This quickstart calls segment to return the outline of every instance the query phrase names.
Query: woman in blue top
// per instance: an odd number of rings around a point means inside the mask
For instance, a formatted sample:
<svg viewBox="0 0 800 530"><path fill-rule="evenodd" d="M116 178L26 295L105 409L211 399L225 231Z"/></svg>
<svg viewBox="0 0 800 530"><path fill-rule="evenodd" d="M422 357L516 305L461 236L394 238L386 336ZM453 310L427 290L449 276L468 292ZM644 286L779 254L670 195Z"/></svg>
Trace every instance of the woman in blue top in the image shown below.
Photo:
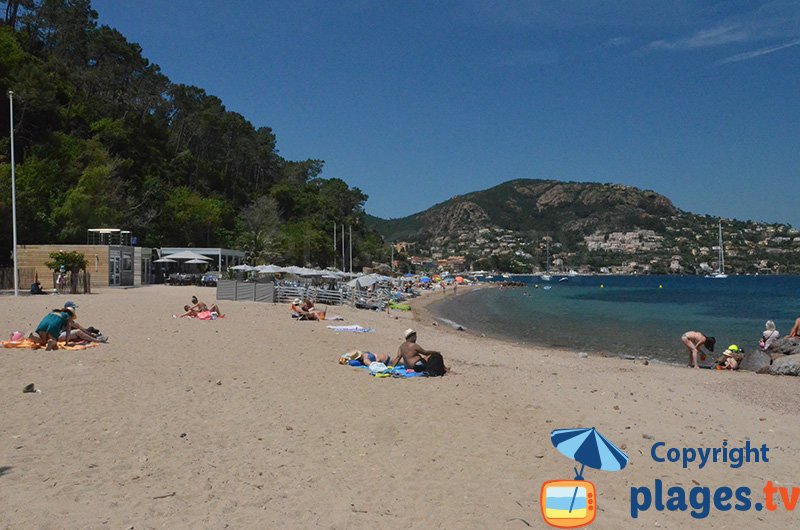
<svg viewBox="0 0 800 530"><path fill-rule="evenodd" d="M41 347L46 345L46 350L53 350L57 349L57 341L61 333L66 331L67 337L69 337L72 323L75 317L75 311L77 307L74 302L67 302L62 309L57 309L45 316L36 328L36 335L31 334L31 338L39 341Z"/></svg>

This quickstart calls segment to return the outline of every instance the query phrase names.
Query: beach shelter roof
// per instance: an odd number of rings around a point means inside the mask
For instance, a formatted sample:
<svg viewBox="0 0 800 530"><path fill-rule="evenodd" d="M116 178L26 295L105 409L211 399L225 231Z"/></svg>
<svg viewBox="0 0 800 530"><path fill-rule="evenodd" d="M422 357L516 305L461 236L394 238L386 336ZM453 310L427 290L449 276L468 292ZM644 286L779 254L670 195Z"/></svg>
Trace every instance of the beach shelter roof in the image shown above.
<svg viewBox="0 0 800 530"><path fill-rule="evenodd" d="M253 270L257 271L258 273L269 274L281 273L284 272L284 269L278 266L274 265L260 265L253 268Z"/></svg>
<svg viewBox="0 0 800 530"><path fill-rule="evenodd" d="M156 260L154 260L154 263L175 263L178 261L173 259L168 258L164 257L166 258L160 258Z"/></svg>
<svg viewBox="0 0 800 530"><path fill-rule="evenodd" d="M387 282L393 280L390 277L377 274L366 274L368 275L363 275L356 278L346 284L351 287L358 288L368 287L377 283L382 282Z"/></svg>
<svg viewBox="0 0 800 530"><path fill-rule="evenodd" d="M230 267L231 270L244 271L250 271L254 269L255 268L245 264L240 264L242 265L238 265Z"/></svg>
<svg viewBox="0 0 800 530"><path fill-rule="evenodd" d="M167 257L174 260L202 260L203 262L208 261L212 261L212 259L197 253L189 250L185 250L177 253L168 255Z"/></svg>
<svg viewBox="0 0 800 530"><path fill-rule="evenodd" d="M206 260L196 259L191 259L184 262L182 263L187 264L206 264L207 262Z"/></svg>
<svg viewBox="0 0 800 530"><path fill-rule="evenodd" d="M328 272L317 269L307 268L302 268L303 270L299 274L302 276L324 276Z"/></svg>

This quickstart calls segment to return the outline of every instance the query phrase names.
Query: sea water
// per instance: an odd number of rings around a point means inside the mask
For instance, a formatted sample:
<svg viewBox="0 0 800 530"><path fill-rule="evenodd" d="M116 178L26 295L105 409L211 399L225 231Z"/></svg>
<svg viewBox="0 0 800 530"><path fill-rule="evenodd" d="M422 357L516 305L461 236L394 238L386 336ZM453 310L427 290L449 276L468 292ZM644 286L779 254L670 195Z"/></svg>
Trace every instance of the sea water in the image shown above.
<svg viewBox="0 0 800 530"><path fill-rule="evenodd" d="M667 362L688 362L688 353L679 338L685 331L695 330L717 339L716 355L720 353L730 344L736 344L748 351L756 349L766 320L773 320L783 337L800 313L800 277L778 276L731 276L725 279L670 276L578 276L561 283L555 275L550 283L533 276L514 277L515 281L526 282L526 287L508 288L487 288L448 297L430 307L434 313L458 323L473 332L524 343L615 355L645 356Z"/></svg>

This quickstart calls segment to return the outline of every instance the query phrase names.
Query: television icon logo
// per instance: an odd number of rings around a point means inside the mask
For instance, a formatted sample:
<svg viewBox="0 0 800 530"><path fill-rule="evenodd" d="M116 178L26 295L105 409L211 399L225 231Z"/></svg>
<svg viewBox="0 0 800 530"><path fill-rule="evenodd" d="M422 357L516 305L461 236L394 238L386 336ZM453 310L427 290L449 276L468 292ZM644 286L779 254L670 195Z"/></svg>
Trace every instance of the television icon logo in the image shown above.
<svg viewBox="0 0 800 530"><path fill-rule="evenodd" d="M596 516L597 506L597 498L594 484L583 479L583 473L586 467L607 471L619 471L627 465L629 458L625 453L604 437L594 427L588 428L557 429L551 432L551 442L560 453L581 464L580 471L574 466L575 476L573 480L556 480L544 482L540 494L540 506L543 519L548 525L559 528L577 528L585 526L593 522Z"/></svg>
<svg viewBox="0 0 800 530"><path fill-rule="evenodd" d="M591 524L596 516L596 493L593 483L581 480L554 480L543 483L540 494L540 505L544 521L551 526L558 528L578 528Z"/></svg>

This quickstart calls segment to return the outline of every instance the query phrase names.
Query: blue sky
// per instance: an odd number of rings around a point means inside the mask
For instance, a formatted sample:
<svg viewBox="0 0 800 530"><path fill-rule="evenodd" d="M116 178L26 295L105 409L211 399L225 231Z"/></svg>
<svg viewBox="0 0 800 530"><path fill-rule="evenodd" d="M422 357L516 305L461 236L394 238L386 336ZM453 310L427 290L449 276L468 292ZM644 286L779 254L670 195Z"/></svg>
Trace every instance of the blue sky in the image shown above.
<svg viewBox="0 0 800 530"><path fill-rule="evenodd" d="M271 126L276 133L281 154L288 159L325 159L324 177L338 177L368 193L367 212L386 218L411 214L460 193L482 189L516 177L621 183L654 190L669 197L678 207L697 213L800 225L800 1L605 1L585 0L537 1L398 1L122 0L93 0L101 22L119 29L174 81L202 87L257 126Z"/></svg>

